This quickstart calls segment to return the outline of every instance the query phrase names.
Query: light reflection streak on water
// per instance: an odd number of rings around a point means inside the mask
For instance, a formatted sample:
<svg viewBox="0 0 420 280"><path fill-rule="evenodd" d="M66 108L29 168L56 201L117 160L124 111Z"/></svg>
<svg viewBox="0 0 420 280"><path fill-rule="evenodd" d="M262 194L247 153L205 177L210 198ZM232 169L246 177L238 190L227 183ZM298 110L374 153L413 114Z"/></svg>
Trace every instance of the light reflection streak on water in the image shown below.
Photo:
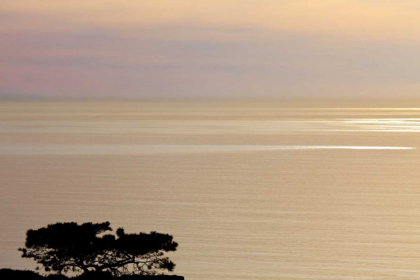
<svg viewBox="0 0 420 280"><path fill-rule="evenodd" d="M309 150L414 150L415 147L376 146L291 146L286 146L244 145L119 145L112 146L0 146L0 155L85 155L89 154L94 155L127 155L151 153L168 153L223 152L264 151Z"/></svg>

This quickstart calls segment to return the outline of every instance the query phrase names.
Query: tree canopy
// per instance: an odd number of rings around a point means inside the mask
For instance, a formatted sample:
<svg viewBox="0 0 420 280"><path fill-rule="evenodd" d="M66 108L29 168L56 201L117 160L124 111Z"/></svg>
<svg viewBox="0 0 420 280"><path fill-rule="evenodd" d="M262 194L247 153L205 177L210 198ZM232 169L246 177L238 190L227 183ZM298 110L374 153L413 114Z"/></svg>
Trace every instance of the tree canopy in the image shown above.
<svg viewBox="0 0 420 280"><path fill-rule="evenodd" d="M85 223L80 225L74 222L52 224L36 230L28 230L26 239L25 248L18 248L22 253L22 257L33 259L43 266L46 271L54 271L61 274L71 271L88 273L92 271L101 272L110 272L115 276L130 274L149 275L154 275L161 271L173 271L175 265L168 257L164 256L165 252L175 251L178 245L171 235L154 232L133 234L126 234L123 228L118 228L116 235L104 233L112 230L109 222L99 223Z"/></svg>

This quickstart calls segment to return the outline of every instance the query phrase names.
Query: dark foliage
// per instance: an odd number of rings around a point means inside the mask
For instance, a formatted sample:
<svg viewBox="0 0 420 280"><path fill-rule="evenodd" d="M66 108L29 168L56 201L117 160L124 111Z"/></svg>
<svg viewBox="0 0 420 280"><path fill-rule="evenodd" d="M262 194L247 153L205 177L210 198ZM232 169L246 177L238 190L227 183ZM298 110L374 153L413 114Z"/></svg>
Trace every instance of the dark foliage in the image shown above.
<svg viewBox="0 0 420 280"><path fill-rule="evenodd" d="M126 234L122 227L117 230L117 236L110 234L100 235L112 230L109 222L96 224L86 223L79 225L71 221L71 223L58 223L49 225L45 228L41 228L37 230L28 230L26 239L25 248L19 248L24 258L31 258L41 264L46 271L54 271L59 274L71 271L77 272L81 271L86 274L92 272L108 272L114 276L131 275L154 275L163 270L173 271L175 265L169 258L164 256L164 252L175 251L178 245L171 235L154 232L134 234Z"/></svg>

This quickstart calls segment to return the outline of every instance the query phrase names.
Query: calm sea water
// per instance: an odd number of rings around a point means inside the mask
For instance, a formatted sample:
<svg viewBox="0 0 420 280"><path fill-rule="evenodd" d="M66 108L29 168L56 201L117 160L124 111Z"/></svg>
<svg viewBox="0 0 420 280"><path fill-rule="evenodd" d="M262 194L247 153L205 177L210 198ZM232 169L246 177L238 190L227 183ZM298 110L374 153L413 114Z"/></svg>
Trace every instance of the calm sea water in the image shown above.
<svg viewBox="0 0 420 280"><path fill-rule="evenodd" d="M153 231L170 233L180 245L178 251L169 255L177 265L174 273L192 279L420 279L420 109L399 108L320 108L309 102L291 104L279 102L145 102L129 103L113 102L89 103L0 103L0 266L21 269L33 269L36 265L33 261L21 259L17 248L24 245L26 230L39 228L55 222L75 221L80 223L110 221L113 228L124 227L126 232Z"/></svg>

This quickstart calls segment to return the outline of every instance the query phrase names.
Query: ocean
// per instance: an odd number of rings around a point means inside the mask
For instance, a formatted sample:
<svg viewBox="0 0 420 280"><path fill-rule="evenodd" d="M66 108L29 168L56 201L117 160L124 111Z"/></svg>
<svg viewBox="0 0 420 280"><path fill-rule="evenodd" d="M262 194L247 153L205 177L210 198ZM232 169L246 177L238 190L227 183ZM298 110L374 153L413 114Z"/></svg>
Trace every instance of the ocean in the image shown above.
<svg viewBox="0 0 420 280"><path fill-rule="evenodd" d="M280 279L393 279L420 279L420 108L365 105L350 102L276 101L218 101L53 102L0 102L0 268L35 269L35 261L22 259L17 249L24 246L26 231L58 222L110 222L114 230L122 226L127 233L156 231L171 234L179 245L178 250L168 255L177 264L174 273L193 280Z"/></svg>

